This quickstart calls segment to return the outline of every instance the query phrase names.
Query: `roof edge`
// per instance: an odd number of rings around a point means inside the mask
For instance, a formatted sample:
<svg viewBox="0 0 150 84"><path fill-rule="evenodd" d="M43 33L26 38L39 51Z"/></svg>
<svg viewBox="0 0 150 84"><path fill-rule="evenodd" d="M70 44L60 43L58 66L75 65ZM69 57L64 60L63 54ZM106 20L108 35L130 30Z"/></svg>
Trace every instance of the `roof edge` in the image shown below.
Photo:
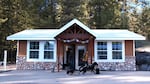
<svg viewBox="0 0 150 84"><path fill-rule="evenodd" d="M59 32L55 32L57 33L53 36L55 37L67 29L74 24L77 24L78 25L85 30L91 34L96 37L96 36L91 30L91 29L81 22L75 18L63 26L57 31Z"/></svg>

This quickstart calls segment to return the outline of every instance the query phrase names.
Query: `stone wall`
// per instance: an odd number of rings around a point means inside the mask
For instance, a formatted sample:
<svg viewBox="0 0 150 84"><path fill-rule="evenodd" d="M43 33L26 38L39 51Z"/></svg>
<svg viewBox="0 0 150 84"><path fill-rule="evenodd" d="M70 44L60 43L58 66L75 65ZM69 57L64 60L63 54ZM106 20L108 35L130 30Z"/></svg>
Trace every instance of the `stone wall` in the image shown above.
<svg viewBox="0 0 150 84"><path fill-rule="evenodd" d="M100 70L104 70L119 71L135 71L136 69L135 61L135 57L131 56L132 57L127 57L125 58L125 62L101 62L97 63L99 64ZM16 62L16 66L17 70L52 70L54 68L56 71L57 67L57 66L55 62L26 62L26 58L24 57L17 57ZM61 66L60 67L61 69Z"/></svg>
<svg viewBox="0 0 150 84"><path fill-rule="evenodd" d="M18 57L17 55L16 62L16 66L17 70L49 70L56 69L56 63L54 62L26 62L26 58L24 57Z"/></svg>
<svg viewBox="0 0 150 84"><path fill-rule="evenodd" d="M136 69L135 57L133 56L126 56L125 58L125 62L100 62L98 63L100 68L100 70L104 70L117 71L135 71Z"/></svg>

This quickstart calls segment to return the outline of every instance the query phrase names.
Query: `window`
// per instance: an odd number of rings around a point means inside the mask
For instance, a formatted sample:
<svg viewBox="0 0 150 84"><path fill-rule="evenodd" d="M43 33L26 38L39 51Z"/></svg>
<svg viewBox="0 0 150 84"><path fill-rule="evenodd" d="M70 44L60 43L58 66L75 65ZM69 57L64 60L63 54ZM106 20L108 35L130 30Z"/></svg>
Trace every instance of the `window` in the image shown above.
<svg viewBox="0 0 150 84"><path fill-rule="evenodd" d="M45 42L44 47L44 59L53 59L54 53L54 42L50 41L46 41L48 42Z"/></svg>
<svg viewBox="0 0 150 84"><path fill-rule="evenodd" d="M112 42L112 59L122 59L122 43L120 42Z"/></svg>
<svg viewBox="0 0 150 84"><path fill-rule="evenodd" d="M38 61L36 62L40 61L44 62L42 61L49 62L55 62L56 60L56 52L55 48L56 50L55 45L55 41L28 41L27 48L27 61L34 61L34 62Z"/></svg>
<svg viewBox="0 0 150 84"><path fill-rule="evenodd" d="M97 45L97 51L98 59L107 59L107 42L98 42Z"/></svg>
<svg viewBox="0 0 150 84"><path fill-rule="evenodd" d="M124 46L124 41L97 41L96 43L95 56L96 54L95 60L101 62L124 62L125 61Z"/></svg>
<svg viewBox="0 0 150 84"><path fill-rule="evenodd" d="M29 58L38 59L39 57L39 42L30 42L30 53Z"/></svg>

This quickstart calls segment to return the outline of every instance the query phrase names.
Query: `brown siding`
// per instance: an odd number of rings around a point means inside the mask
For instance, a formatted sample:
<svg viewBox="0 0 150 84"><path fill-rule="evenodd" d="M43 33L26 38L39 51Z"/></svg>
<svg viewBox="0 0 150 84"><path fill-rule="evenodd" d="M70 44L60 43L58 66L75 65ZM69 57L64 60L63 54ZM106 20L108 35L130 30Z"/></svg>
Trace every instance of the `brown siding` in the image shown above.
<svg viewBox="0 0 150 84"><path fill-rule="evenodd" d="M27 41L19 41L18 50L18 56L22 57L26 56L27 46Z"/></svg>
<svg viewBox="0 0 150 84"><path fill-rule="evenodd" d="M63 51L63 45L61 41L59 40L57 40L57 69L59 73L60 67L59 65L60 63L63 58L62 59Z"/></svg>
<svg viewBox="0 0 150 84"><path fill-rule="evenodd" d="M92 63L92 60L94 59L92 59L94 55L94 39L91 39L88 44L88 53L89 59L89 63Z"/></svg>
<svg viewBox="0 0 150 84"><path fill-rule="evenodd" d="M126 40L125 43L125 56L133 56L134 51L133 48L134 50L133 45L133 40Z"/></svg>

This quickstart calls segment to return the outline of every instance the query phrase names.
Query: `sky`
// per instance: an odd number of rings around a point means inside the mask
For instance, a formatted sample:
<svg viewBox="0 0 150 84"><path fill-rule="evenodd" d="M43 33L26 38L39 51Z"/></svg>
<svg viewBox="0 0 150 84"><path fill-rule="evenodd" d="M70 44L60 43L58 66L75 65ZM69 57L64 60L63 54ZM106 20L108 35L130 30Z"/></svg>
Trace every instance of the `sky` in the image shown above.
<svg viewBox="0 0 150 84"><path fill-rule="evenodd" d="M137 10L137 13L142 13L142 11L145 6L150 7L150 0L138 0L138 3L132 2L136 0L127 0L127 4L131 7L134 7L130 10L128 11L132 12L133 10ZM142 2L145 2L149 5L146 5Z"/></svg>

